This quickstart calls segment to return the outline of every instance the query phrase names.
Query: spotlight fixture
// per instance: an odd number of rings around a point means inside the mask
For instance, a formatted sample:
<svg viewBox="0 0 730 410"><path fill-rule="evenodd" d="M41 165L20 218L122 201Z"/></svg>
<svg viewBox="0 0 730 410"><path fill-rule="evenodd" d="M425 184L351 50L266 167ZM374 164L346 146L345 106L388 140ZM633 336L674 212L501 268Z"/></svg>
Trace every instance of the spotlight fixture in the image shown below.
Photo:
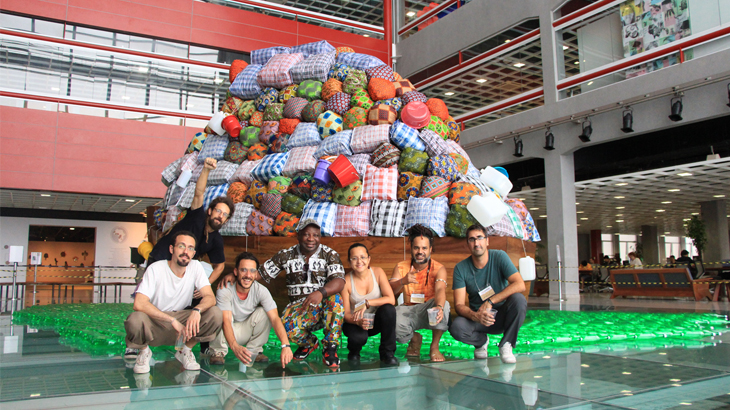
<svg viewBox="0 0 730 410"><path fill-rule="evenodd" d="M554 150L554 142L555 138L551 130L551 128L548 128L545 134L545 144L544 149L547 150Z"/></svg>
<svg viewBox="0 0 730 410"><path fill-rule="evenodd" d="M625 133L629 133L634 131L632 127L633 125L633 110L627 107L627 108L623 113L623 127L620 129Z"/></svg>
<svg viewBox="0 0 730 410"><path fill-rule="evenodd" d="M582 134L578 136L582 142L590 142L590 138L592 134L592 124L588 116L585 121L582 124Z"/></svg>
<svg viewBox="0 0 730 410"><path fill-rule="evenodd" d="M523 157L523 143L520 137L521 136L518 136L514 138L515 147L514 156L520 158L518 157Z"/></svg>
<svg viewBox="0 0 730 410"><path fill-rule="evenodd" d="M671 114L669 117L670 120L676 122L683 120L682 116L681 116L683 109L682 97L677 94L671 101Z"/></svg>

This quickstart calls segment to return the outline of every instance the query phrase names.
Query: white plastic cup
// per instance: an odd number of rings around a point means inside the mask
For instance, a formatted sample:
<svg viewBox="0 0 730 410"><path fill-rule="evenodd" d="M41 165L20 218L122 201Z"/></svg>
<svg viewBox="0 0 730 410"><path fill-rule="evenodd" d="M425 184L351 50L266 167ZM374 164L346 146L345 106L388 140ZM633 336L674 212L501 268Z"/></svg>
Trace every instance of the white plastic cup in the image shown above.
<svg viewBox="0 0 730 410"><path fill-rule="evenodd" d="M185 169L184 169L179 176L176 182L176 183L179 187L183 188L187 187L188 184L193 175L191 170Z"/></svg>
<svg viewBox="0 0 730 410"><path fill-rule="evenodd" d="M497 320L496 319L496 316L498 311L497 310L492 308L493 309L489 309L488 312L489 313L492 315L493 319Z"/></svg>
<svg viewBox="0 0 730 410"><path fill-rule="evenodd" d="M506 198L513 187L513 185L507 176L490 166L485 167L481 172L480 180L493 189L499 194L501 198Z"/></svg>
<svg viewBox="0 0 730 410"><path fill-rule="evenodd" d="M218 135L224 135L226 132L222 125L223 119L229 114L219 111L209 120L208 126Z"/></svg>
<svg viewBox="0 0 730 410"><path fill-rule="evenodd" d="M242 362L239 363L239 371L245 374L248 366L252 366L255 362L256 358L259 353L255 352L249 351L251 357L251 361L249 365L247 365Z"/></svg>
<svg viewBox="0 0 730 410"><path fill-rule="evenodd" d="M176 341L175 348L176 351L181 351L185 345L185 335L183 331L178 337Z"/></svg>
<svg viewBox="0 0 730 410"><path fill-rule="evenodd" d="M494 193L490 192L480 196L473 196L467 206L467 209L482 226L487 227L493 225L501 220L507 212L507 207Z"/></svg>
<svg viewBox="0 0 730 410"><path fill-rule="evenodd" d="M363 319L364 329L369 330L373 328L374 327L375 313L364 313L363 315Z"/></svg>
<svg viewBox="0 0 730 410"><path fill-rule="evenodd" d="M429 326L435 326L439 323L437 321L439 309L437 308L431 308L427 310L429 322Z"/></svg>

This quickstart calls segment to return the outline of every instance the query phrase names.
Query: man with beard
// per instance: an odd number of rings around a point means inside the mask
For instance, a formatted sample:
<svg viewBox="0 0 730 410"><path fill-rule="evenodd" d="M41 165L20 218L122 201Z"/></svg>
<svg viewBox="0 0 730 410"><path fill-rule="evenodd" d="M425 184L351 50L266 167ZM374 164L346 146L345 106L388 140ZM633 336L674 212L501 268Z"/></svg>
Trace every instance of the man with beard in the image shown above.
<svg viewBox="0 0 730 410"><path fill-rule="evenodd" d="M439 349L440 340L443 334L448 328L448 322L450 307L446 299L447 273L443 265L431 258L433 234L429 228L416 224L408 230L408 236L411 247L411 259L398 263L394 269L390 284L396 297L402 292L404 296L404 304L396 306L396 340L400 343L409 343L406 356L412 356L419 357L422 343L422 336L415 330L426 329L432 329L432 340L430 348L430 359L437 362L446 360ZM428 316L428 310L433 308L438 309L436 325L430 326Z"/></svg>
<svg viewBox="0 0 730 410"><path fill-rule="evenodd" d="M173 346L180 337L185 343L175 355L176 359L181 362L185 370L195 371L201 369L190 349L200 342L208 342L214 339L221 327L222 315L220 309L215 306L215 298L200 261L191 259L195 256L195 238L191 232L181 231L173 235L174 245L170 245L171 261L161 260L149 266L136 292L133 308L134 312L130 314L125 322L127 347L139 350L134 367L134 373L148 373L150 369L149 363L152 353L149 346ZM195 290L203 296L201 302L191 310L184 309L191 303Z"/></svg>
<svg viewBox="0 0 730 410"><path fill-rule="evenodd" d="M216 293L217 305L221 310L223 319L222 331L210 345L212 352L210 363L215 366L225 364L225 357L230 347L236 357L245 364L251 364L251 354L261 355L263 345L268 341L270 330L272 326L281 343L281 363L283 368L292 360L292 353L284 326L278 315L277 306L268 289L256 281L258 275L259 261L252 253L244 252L237 256L234 269L235 281Z"/></svg>
<svg viewBox="0 0 730 410"><path fill-rule="evenodd" d="M453 286L455 310L460 315L454 319L449 330L454 339L475 346L474 358L479 359L486 359L489 340L488 334L504 334L499 345L499 351L502 361L508 364L517 362L512 352L520 328L525 319L527 307L526 300L522 293L525 289L525 285L519 272L503 250L488 250L489 239L483 226L475 223L466 230L467 243L472 256L458 263L454 269Z"/></svg>

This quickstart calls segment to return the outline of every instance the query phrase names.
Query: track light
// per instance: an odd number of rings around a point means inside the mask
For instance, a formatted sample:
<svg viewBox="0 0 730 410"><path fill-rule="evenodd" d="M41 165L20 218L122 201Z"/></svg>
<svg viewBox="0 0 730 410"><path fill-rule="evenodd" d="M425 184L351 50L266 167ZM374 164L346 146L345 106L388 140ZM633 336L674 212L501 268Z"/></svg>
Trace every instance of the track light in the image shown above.
<svg viewBox="0 0 730 410"><path fill-rule="evenodd" d="M523 143L520 137L521 136L518 136L514 138L515 148L515 150L513 155L516 157L523 157Z"/></svg>
<svg viewBox="0 0 730 410"><path fill-rule="evenodd" d="M551 130L551 128L548 128L545 134L545 144L544 149L547 150L554 150L554 140L555 138Z"/></svg>
<svg viewBox="0 0 730 410"><path fill-rule="evenodd" d="M676 122L683 120L682 116L681 116L683 109L682 97L678 95L671 100L671 114L669 117L670 120Z"/></svg>
<svg viewBox="0 0 730 410"><path fill-rule="evenodd" d="M633 110L629 108L627 108L623 113L623 127L620 129L625 133L629 133L634 131L632 127L633 125Z"/></svg>
<svg viewBox="0 0 730 410"><path fill-rule="evenodd" d="M592 124L588 117L582 124L582 134L578 136L582 142L590 142L590 138L592 134Z"/></svg>

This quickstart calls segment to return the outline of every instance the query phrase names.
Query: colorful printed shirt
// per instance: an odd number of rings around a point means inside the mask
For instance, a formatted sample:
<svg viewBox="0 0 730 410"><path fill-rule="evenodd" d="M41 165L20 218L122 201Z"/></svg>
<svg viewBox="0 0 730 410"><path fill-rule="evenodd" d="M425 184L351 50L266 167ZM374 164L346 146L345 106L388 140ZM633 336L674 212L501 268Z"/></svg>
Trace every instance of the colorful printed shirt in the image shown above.
<svg viewBox="0 0 730 410"><path fill-rule="evenodd" d="M403 288L404 299L405 305L413 305L416 303L411 303L411 294L425 294L425 302L435 297L435 283L437 272L444 266L438 262L431 259L428 266L422 270L416 272L416 279L418 283L414 283L406 285ZM397 266L402 278L406 277L411 268L411 261L409 260L399 262Z"/></svg>
<svg viewBox="0 0 730 410"><path fill-rule="evenodd" d="M299 250L299 244L286 249L281 250L270 259L265 262L259 270L262 277L267 283L278 276L282 270L286 271L286 279L290 304L298 302L327 283L332 279L339 278L344 280L344 269L338 253L326 245L321 244L310 258L308 264L305 256Z"/></svg>

